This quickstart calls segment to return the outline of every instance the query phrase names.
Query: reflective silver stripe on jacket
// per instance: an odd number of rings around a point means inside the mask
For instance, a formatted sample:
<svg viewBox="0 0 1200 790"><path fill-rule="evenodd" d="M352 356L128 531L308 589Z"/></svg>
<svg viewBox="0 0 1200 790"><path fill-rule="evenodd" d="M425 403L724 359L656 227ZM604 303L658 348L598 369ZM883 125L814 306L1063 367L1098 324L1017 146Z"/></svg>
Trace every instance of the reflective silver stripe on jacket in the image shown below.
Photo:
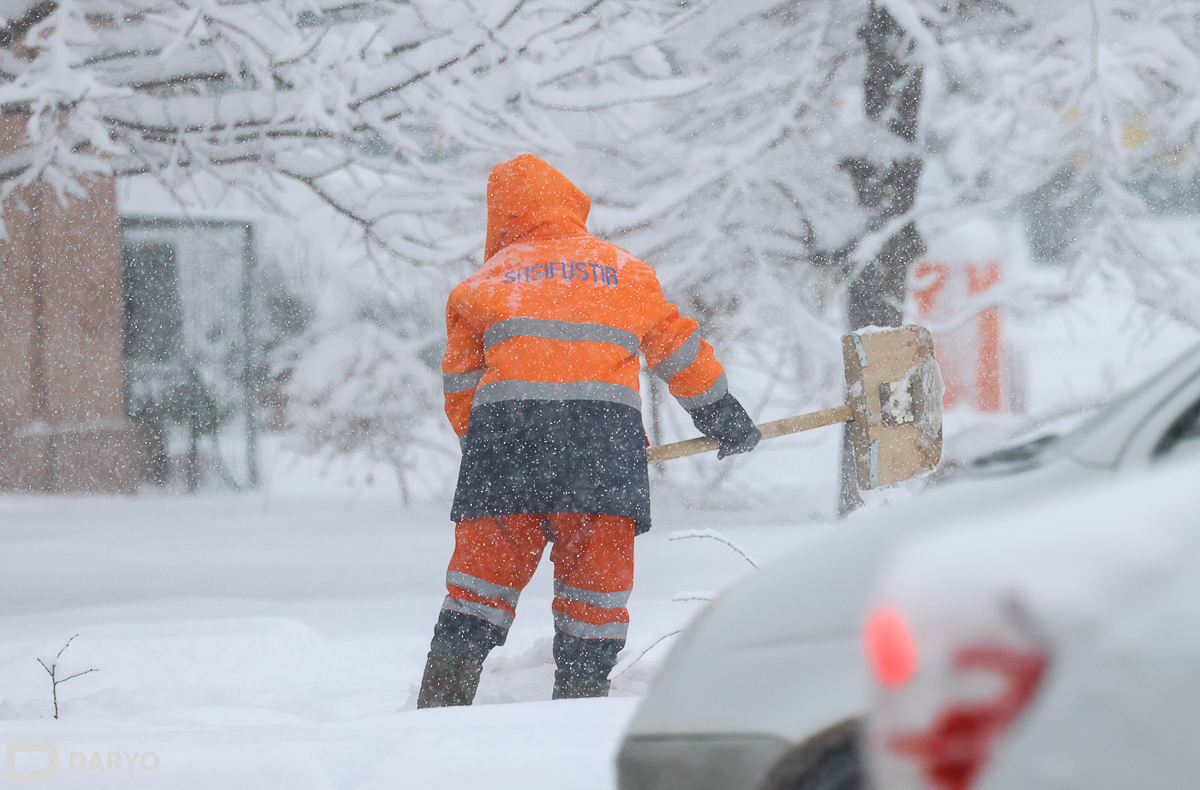
<svg viewBox="0 0 1200 790"><path fill-rule="evenodd" d="M606 609L616 609L623 608L627 603L632 591L623 591L606 593L581 589L569 586L555 579L554 586L554 593L557 598L579 602Z"/></svg>
<svg viewBox="0 0 1200 790"><path fill-rule="evenodd" d="M637 355L640 345L639 337L631 331L605 325L526 317L516 317L497 322L485 332L483 340L485 350L503 341L520 336L524 336L563 341L584 341L608 343L622 347L632 355Z"/></svg>
<svg viewBox="0 0 1200 790"><path fill-rule="evenodd" d="M678 401L684 408L689 410L709 405L718 401L725 395L728 390L726 375L722 373L707 391L696 396L688 398L677 398Z"/></svg>
<svg viewBox="0 0 1200 790"><path fill-rule="evenodd" d="M597 625L580 621L573 618L558 610L553 610L554 623L557 630L579 638L588 639L626 639L629 624L616 622Z"/></svg>
<svg viewBox="0 0 1200 790"><path fill-rule="evenodd" d="M623 385L596 381L559 383L549 382L532 382L517 380L492 382L479 388L474 396L473 409L485 404L511 400L588 400L613 402L641 409L641 398L639 392Z"/></svg>
<svg viewBox="0 0 1200 790"><path fill-rule="evenodd" d="M472 390L476 389L481 379L486 371L482 369L474 371L455 373L443 373L443 386L444 394L450 394Z"/></svg>
<svg viewBox="0 0 1200 790"><path fill-rule="evenodd" d="M502 601L514 607L517 605L521 591L518 589L490 582L468 574L448 570L446 577L446 584L456 586L482 596Z"/></svg>
<svg viewBox="0 0 1200 790"><path fill-rule="evenodd" d="M652 369L652 373L662 380L669 383L674 376L695 362L699 352L701 339L698 332L693 332L680 347Z"/></svg>
<svg viewBox="0 0 1200 790"><path fill-rule="evenodd" d="M442 610L454 611L481 618L499 627L506 629L510 628L515 616L506 611L471 601L463 600L447 596L443 603Z"/></svg>

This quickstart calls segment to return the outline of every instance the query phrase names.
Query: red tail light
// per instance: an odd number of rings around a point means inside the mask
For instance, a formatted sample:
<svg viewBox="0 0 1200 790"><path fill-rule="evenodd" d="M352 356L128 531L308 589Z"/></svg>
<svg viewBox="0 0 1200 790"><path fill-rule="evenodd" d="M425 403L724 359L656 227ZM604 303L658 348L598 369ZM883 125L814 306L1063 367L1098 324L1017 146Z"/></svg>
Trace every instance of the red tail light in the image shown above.
<svg viewBox="0 0 1200 790"><path fill-rule="evenodd" d="M903 687L915 674L918 661L916 645L908 627L900 613L891 607L881 606L872 611L866 623L864 635L866 652L872 669L878 681L885 689L893 690Z"/></svg>
<svg viewBox="0 0 1200 790"><path fill-rule="evenodd" d="M963 648L954 655L955 670L993 672L1006 681L1002 692L992 700L952 703L944 708L923 733L894 735L887 742L888 749L917 761L927 782L940 790L970 790L982 768L987 762L997 739L1012 723L1031 701L1039 685L1046 666L1046 659L1041 653L989 646Z"/></svg>

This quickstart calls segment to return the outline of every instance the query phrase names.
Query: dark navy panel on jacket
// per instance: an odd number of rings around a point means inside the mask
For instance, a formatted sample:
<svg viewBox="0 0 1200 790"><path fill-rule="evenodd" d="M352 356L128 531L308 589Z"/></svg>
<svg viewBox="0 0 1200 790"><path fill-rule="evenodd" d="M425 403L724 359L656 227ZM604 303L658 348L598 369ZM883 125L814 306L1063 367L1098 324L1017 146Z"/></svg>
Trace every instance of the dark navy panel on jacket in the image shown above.
<svg viewBox="0 0 1200 790"><path fill-rule="evenodd" d="M453 520L500 515L556 513L591 513L635 518L639 534L650 527L650 504L646 441L639 410L625 404L588 400L510 400L478 405L472 410L451 516Z"/></svg>

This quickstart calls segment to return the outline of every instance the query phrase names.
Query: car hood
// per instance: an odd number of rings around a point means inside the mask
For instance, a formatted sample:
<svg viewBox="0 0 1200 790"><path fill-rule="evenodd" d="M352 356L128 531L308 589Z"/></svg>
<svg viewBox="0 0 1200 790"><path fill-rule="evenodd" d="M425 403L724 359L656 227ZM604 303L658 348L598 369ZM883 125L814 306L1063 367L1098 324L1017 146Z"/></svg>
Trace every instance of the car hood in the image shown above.
<svg viewBox="0 0 1200 790"><path fill-rule="evenodd" d="M908 503L825 526L788 553L730 589L712 608L705 618L702 628L721 632L720 650L740 649L775 642L855 636L872 584L884 560L900 542L950 523L958 525L971 522L962 516L974 512L984 514L1015 504L1030 502L1081 483L1079 470L1065 461L1016 475L984 480L964 479L929 492Z"/></svg>
<svg viewBox="0 0 1200 790"><path fill-rule="evenodd" d="M674 646L631 725L630 734L706 733L752 730L794 739L807 732L807 726L862 711L864 682L856 639L877 572L899 542L952 523L963 524L963 513L996 511L1008 503L1029 502L1094 475L1064 459L1023 474L987 480L966 480L935 489L904 505L873 512L825 527L789 552L733 586L703 610Z"/></svg>

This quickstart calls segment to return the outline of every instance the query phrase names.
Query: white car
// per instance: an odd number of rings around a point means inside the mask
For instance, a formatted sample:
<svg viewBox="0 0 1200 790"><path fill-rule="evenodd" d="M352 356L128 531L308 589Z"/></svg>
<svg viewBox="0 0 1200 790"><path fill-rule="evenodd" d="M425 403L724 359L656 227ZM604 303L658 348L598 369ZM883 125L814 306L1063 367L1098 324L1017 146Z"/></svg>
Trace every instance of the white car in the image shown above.
<svg viewBox="0 0 1200 790"><path fill-rule="evenodd" d="M1112 789L1200 787L1200 630L1200 464L1192 462L1148 478L982 519L976 527L942 532L906 545L885 571L864 630L864 644L876 684L865 727L870 785L877 790L1026 790L1030 788ZM1200 431L1193 430L1188 441L1200 446Z"/></svg>
<svg viewBox="0 0 1200 790"><path fill-rule="evenodd" d="M985 513L1012 502L1026 502L1150 467L1159 460L1194 450L1195 442L1185 440L1200 415L1200 346L1196 346L1136 389L1124 394L1068 434L1000 452L904 505L831 525L788 554L737 584L706 608L673 646L654 684L635 714L617 757L619 790L848 790L862 786L857 731L867 704L868 679L858 639L872 585L885 558L901 541L936 528L970 525L972 514Z"/></svg>

